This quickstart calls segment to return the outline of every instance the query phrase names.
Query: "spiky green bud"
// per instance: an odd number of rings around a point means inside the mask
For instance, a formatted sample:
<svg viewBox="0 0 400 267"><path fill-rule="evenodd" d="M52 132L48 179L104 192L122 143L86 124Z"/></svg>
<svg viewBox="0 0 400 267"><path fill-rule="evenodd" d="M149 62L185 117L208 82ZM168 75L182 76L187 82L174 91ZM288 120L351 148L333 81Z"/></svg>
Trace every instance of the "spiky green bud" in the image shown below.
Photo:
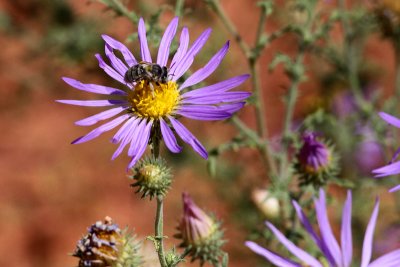
<svg viewBox="0 0 400 267"><path fill-rule="evenodd" d="M167 166L164 160L160 158L156 159L152 157L150 158L146 158L140 161L133 169L134 174L130 178L134 179L137 181L130 186L134 187L138 187L136 193L141 193L143 198L147 196L151 199L156 196L159 195L165 196L171 186L172 181L172 177L170 169Z"/></svg>

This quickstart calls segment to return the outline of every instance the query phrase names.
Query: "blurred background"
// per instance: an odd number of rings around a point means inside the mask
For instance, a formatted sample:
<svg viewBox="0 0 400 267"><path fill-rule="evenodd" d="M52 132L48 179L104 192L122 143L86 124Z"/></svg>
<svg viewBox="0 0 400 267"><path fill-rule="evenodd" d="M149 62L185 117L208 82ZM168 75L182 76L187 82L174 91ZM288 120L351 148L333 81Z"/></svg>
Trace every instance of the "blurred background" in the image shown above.
<svg viewBox="0 0 400 267"><path fill-rule="evenodd" d="M83 93L68 86L60 78L66 76L88 83L118 86L116 82L107 77L98 66L94 54L104 52L104 45L100 34L107 34L126 43L136 56L140 49L133 37L137 26L95 1L67 0L2 0L0 4L0 83L1 87L0 108L1 131L0 138L0 266L17 267L76 266L78 261L69 255L74 249L77 241L85 232L88 226L108 215L122 228L128 225L141 239L153 233L155 202L142 201L129 186L131 182L125 170L128 159L124 154L114 161L109 160L116 147L109 142L110 133L81 145L70 145L71 141L88 132L87 128L76 126L72 122L97 113L97 109L67 106L55 102L56 99L92 99L93 95ZM252 202L251 196L255 189L266 187L266 181L261 162L252 148L224 154L218 159L218 170L214 178L209 176L206 162L185 145L183 153L171 156L164 149L168 162L173 166L175 177L173 188L165 202L165 231L168 247L179 242L172 237L182 212L181 192L188 191L199 206L214 213L223 220L228 242L225 248L230 253L230 266L264 266L262 262L242 244L256 227L260 228L265 217ZM295 115L298 120L322 108L344 118L353 111L352 101L347 89L348 85L335 79L318 57L310 56L306 60L309 79L301 85L301 93ZM270 73L267 68L277 51L294 52L293 36L286 36L272 43L261 57L260 69L265 99L266 114L271 140L280 135L284 110L282 99L287 90L288 79L281 67ZM389 97L394 91L395 67L394 53L390 41L383 39L380 32L367 35L362 56L369 59L361 74L366 94L379 90L382 96ZM359 198L355 215L362 223L368 219L375 195L381 194L382 204L376 238L379 254L399 247L400 227L393 194L387 194L387 186L378 187L371 194L368 186L356 193L365 198ZM388 161L382 146L362 127L362 142L347 144L338 142L337 147L343 151L343 176L366 180L370 187L380 183L371 179L370 171ZM204 28L213 27L213 32L207 44L195 61L195 69L201 66L231 37L214 13L201 1L187 0L184 4L189 11L179 23L189 27L192 41ZM221 1L225 10L245 40L252 43L256 30L258 9L256 0L236 1ZM207 122L183 121L208 149L233 138L236 129L226 122ZM245 59L236 42L231 41L232 48L220 68L206 81L210 83L248 72ZM162 5L166 10L160 20L164 27L174 15L168 6L173 1L126 1L127 6L148 20ZM276 1L280 9L267 24L267 30L272 31L288 19L284 1ZM251 108L246 108L238 114L251 127L255 126L254 114ZM146 257L151 258L152 242L144 241ZM334 7L334 1L324 1L320 7L328 10ZM334 28L332 41L337 41L341 33L340 28ZM338 197L344 197L344 191L332 188ZM250 83L246 82L240 89L251 91ZM340 208L331 215L340 217ZM340 207L342 201L334 203Z"/></svg>

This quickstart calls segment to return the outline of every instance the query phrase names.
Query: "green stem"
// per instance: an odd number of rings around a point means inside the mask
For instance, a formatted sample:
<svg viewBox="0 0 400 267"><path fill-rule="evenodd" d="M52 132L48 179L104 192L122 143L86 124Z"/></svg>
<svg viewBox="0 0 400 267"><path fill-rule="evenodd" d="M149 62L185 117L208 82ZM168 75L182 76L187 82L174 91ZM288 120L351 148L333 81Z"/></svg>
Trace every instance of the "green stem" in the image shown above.
<svg viewBox="0 0 400 267"><path fill-rule="evenodd" d="M108 7L112 9L118 14L125 16L135 24L137 24L139 20L139 17L133 11L129 11L119 0L98 0L101 2L108 6Z"/></svg>
<svg viewBox="0 0 400 267"><path fill-rule="evenodd" d="M358 52L359 48L355 46L354 39L354 35L353 30L348 17L345 0L339 0L339 5L341 12L341 22L344 35L344 41L343 48L345 55L346 64L348 68L347 73L347 77L349 84L351 90L354 96L355 100L357 104L363 111L367 110L367 103L364 98L361 88L358 75Z"/></svg>
<svg viewBox="0 0 400 267"><path fill-rule="evenodd" d="M176 0L175 11L175 16L181 17L183 14L184 8L184 4L185 0Z"/></svg>
<svg viewBox="0 0 400 267"><path fill-rule="evenodd" d="M157 195L157 205L155 223L155 239L157 243L156 248L161 266L163 267L167 267L167 263L165 258L163 240L164 236L163 235L163 195ZM160 129L158 123L154 123L152 138L152 154L154 158L158 158L160 150Z"/></svg>
<svg viewBox="0 0 400 267"><path fill-rule="evenodd" d="M159 195L157 197L157 207L155 225L155 237L158 242L157 247L156 247L160 263L162 267L167 267L167 265L164 253L163 240L163 196Z"/></svg>
<svg viewBox="0 0 400 267"><path fill-rule="evenodd" d="M295 107L296 102L298 97L298 88L302 77L296 75L293 77L292 82L290 86L286 104L286 112L284 120L284 124L282 146L283 146L282 150L285 153L281 159L279 174L279 180L282 182L287 182L289 179L287 171L290 169L287 167L288 161L288 149L290 144L291 128ZM296 66L299 66L303 64L305 50L301 47L299 52L293 64Z"/></svg>
<svg viewBox="0 0 400 267"><path fill-rule="evenodd" d="M265 117L265 111L264 102L260 77L258 60L261 51L256 50L260 44L267 16L267 12L265 10L265 6L262 6L257 31L255 42L254 49L251 49L248 44L244 41L231 20L225 13L218 0L206 0L220 18L227 29L234 37L248 61L250 72L252 79L252 84L254 93L257 127L258 139L268 139L268 132L267 123ZM276 175L277 171L276 163L272 156L271 149L268 143L266 141L260 150L262 158L272 175ZM240 120L236 119L236 123Z"/></svg>
<svg viewBox="0 0 400 267"><path fill-rule="evenodd" d="M243 40L241 36L238 32L236 28L223 9L220 4L218 0L206 0L220 18L227 29L233 36L238 43L241 49L248 58L251 54L251 50L247 43Z"/></svg>

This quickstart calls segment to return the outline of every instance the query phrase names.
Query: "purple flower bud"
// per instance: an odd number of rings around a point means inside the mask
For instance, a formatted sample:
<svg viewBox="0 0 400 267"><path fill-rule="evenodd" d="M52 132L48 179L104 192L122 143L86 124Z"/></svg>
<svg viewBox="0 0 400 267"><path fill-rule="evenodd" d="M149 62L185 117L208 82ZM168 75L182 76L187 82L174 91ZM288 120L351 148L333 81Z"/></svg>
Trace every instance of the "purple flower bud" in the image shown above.
<svg viewBox="0 0 400 267"><path fill-rule="evenodd" d="M179 229L182 235L183 242L187 245L195 245L200 243L211 235L212 235L216 228L214 221L201 209L195 204L189 194L185 192L182 195L183 201L183 205L184 213L180 223Z"/></svg>
<svg viewBox="0 0 400 267"><path fill-rule="evenodd" d="M326 168L330 161L330 151L326 145L316 139L316 133L307 133L303 135L303 144L298 154L298 160L303 170L308 173L317 173Z"/></svg>
<svg viewBox="0 0 400 267"><path fill-rule="evenodd" d="M220 262L223 261L227 254L221 250L221 246L226 242L223 239L223 232L220 228L220 223L215 219L208 215L194 203L188 193L182 193L183 203L183 209L184 209L182 218L178 226L179 233L174 236L182 240L180 247L185 248L192 261L199 260L202 267L205 262L207 262L214 266L219 266Z"/></svg>

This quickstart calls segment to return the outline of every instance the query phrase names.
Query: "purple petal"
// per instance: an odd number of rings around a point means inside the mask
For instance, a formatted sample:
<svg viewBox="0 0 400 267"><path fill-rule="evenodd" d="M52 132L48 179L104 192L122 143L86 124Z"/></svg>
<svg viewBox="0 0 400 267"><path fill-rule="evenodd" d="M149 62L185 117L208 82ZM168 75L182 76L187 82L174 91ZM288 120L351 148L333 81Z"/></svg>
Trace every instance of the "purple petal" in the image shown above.
<svg viewBox="0 0 400 267"><path fill-rule="evenodd" d="M396 191L400 190L400 185L398 185L394 187L389 190L390 193L396 192Z"/></svg>
<svg viewBox="0 0 400 267"><path fill-rule="evenodd" d="M180 102L183 104L200 104L207 105L223 103L231 102L235 102L244 100L249 97L252 93L240 91L238 92L226 92L204 95L184 99Z"/></svg>
<svg viewBox="0 0 400 267"><path fill-rule="evenodd" d="M348 267L351 265L352 257L352 234L351 225L352 203L352 195L350 189L347 193L347 197L343 210L342 218L341 233L341 245L343 260L343 265L344 267Z"/></svg>
<svg viewBox="0 0 400 267"><path fill-rule="evenodd" d="M121 74L117 72L112 68L105 63L105 62L99 54L96 54L95 56L97 59L99 63L100 68L102 68L109 76L123 84L126 84L124 80L124 78Z"/></svg>
<svg viewBox="0 0 400 267"><path fill-rule="evenodd" d="M266 224L268 227L274 234L279 241L294 255L302 261L308 265L315 267L323 267L315 258L303 250L298 247L294 244L288 239L277 229L270 223L266 221Z"/></svg>
<svg viewBox="0 0 400 267"><path fill-rule="evenodd" d="M208 158L208 154L206 150L200 142L191 134L189 130L178 121L173 118L173 117L170 116L168 117L173 127L176 131L177 133L183 141L192 146L193 149L201 156L206 159Z"/></svg>
<svg viewBox="0 0 400 267"><path fill-rule="evenodd" d="M132 134L133 137L132 138L128 152L128 156L132 157L133 156L135 155L139 146L141 140L141 136L143 135L145 127L146 127L146 119L142 119L138 125L139 126L135 127L134 131Z"/></svg>
<svg viewBox="0 0 400 267"><path fill-rule="evenodd" d="M88 106L97 107L110 106L127 104L128 103L124 100L56 100L56 102L66 104L82 106Z"/></svg>
<svg viewBox="0 0 400 267"><path fill-rule="evenodd" d="M176 33L179 17L175 17L170 23L166 29L160 43L158 53L157 60L157 64L161 65L162 66L166 66L168 59L170 47L172 41Z"/></svg>
<svg viewBox="0 0 400 267"><path fill-rule="evenodd" d="M219 106L218 107L220 111L222 111L230 113L231 115L241 109L247 103L243 102L239 102L237 103L226 104Z"/></svg>
<svg viewBox="0 0 400 267"><path fill-rule="evenodd" d="M93 125L102 120L105 120L110 118L120 113L126 109L126 107L116 107L118 108L113 108L102 112L92 116L86 118L75 122L76 125L83 126L88 126Z"/></svg>
<svg viewBox="0 0 400 267"><path fill-rule="evenodd" d="M198 70L194 73L180 86L179 90L181 90L185 88L196 84L202 81L207 78L210 74L212 74L219 65L225 56L229 48L229 40L210 60L204 67Z"/></svg>
<svg viewBox="0 0 400 267"><path fill-rule="evenodd" d="M176 113L185 117L197 120L203 120L207 121L216 120L222 120L231 117L231 114L222 110L222 112L218 107L212 106L182 106L176 112Z"/></svg>
<svg viewBox="0 0 400 267"><path fill-rule="evenodd" d="M341 251L337 242L334 236L327 216L326 204L325 193L322 189L319 190L320 196L319 200L315 200L315 206L317 215L317 219L320 230L321 235L324 242L329 250L335 261L337 266L340 266L342 262L342 258Z"/></svg>
<svg viewBox="0 0 400 267"><path fill-rule="evenodd" d="M142 60L146 62L148 62L152 63L151 55L149 49L146 34L146 29L145 24L143 18L140 18L138 28L138 35L140 43Z"/></svg>
<svg viewBox="0 0 400 267"><path fill-rule="evenodd" d="M199 97L206 96L211 94L222 93L227 91L240 85L241 84L251 76L246 74L247 75L242 75L234 77L224 81L208 86L204 87L184 93L181 98L186 98Z"/></svg>
<svg viewBox="0 0 400 267"><path fill-rule="evenodd" d="M300 267L303 266L299 264L294 262L289 259L287 259L264 248L255 243L250 241L246 241L245 244L250 249L257 254L265 258L275 265L275 266L284 267Z"/></svg>
<svg viewBox="0 0 400 267"><path fill-rule="evenodd" d="M114 49L119 50L122 54L128 66L132 66L138 64L138 63L134 56L133 55L125 45L109 36L105 35L102 35L103 40Z"/></svg>
<svg viewBox="0 0 400 267"><path fill-rule="evenodd" d="M372 173L375 174L375 177L380 177L393 175L398 174L400 173L400 161L393 163L373 170Z"/></svg>
<svg viewBox="0 0 400 267"><path fill-rule="evenodd" d="M296 201L292 201L292 203L296 211L298 217L303 226L310 235L313 240L318 247L319 247L321 251L332 266L334 266L335 262L326 245L322 239L316 234L310 222L304 213L299 205Z"/></svg>
<svg viewBox="0 0 400 267"><path fill-rule="evenodd" d="M105 53L107 57L108 57L113 68L119 72L123 77L128 69L128 67L118 58L117 58L113 52L112 47L107 44L105 46Z"/></svg>
<svg viewBox="0 0 400 267"><path fill-rule="evenodd" d="M368 265L368 267L396 267L400 266L400 249L397 249L378 258Z"/></svg>
<svg viewBox="0 0 400 267"><path fill-rule="evenodd" d="M369 222L367 226L366 232L364 236L363 246L362 253L362 259L360 267L367 267L371 259L372 251L373 240L373 236L379 210L379 199L377 199L374 208Z"/></svg>
<svg viewBox="0 0 400 267"><path fill-rule="evenodd" d="M173 133L166 122L162 119L160 120L161 130L161 131L163 138L164 141L169 150L174 153L178 153L181 152L182 148L182 147L177 144L177 141Z"/></svg>
<svg viewBox="0 0 400 267"><path fill-rule="evenodd" d="M122 125L115 135L112 137L111 142L115 144L119 142L129 135L129 133L131 126L136 126L139 122L141 120L136 117L132 117L123 125Z"/></svg>
<svg viewBox="0 0 400 267"><path fill-rule="evenodd" d="M127 114L120 116L111 121L106 123L99 127L93 130L86 135L78 138L71 143L73 144L77 144L89 141L97 137L103 133L110 130L114 128L120 124L124 121L129 118L130 114Z"/></svg>
<svg viewBox="0 0 400 267"><path fill-rule="evenodd" d="M131 142L135 128L138 124L140 120L141 119L133 118L129 120L123 126L124 128L125 129L118 134L122 137L116 137L115 135L113 139L119 138L118 139L122 140L119 146L112 156L112 160L119 156L128 143Z"/></svg>
<svg viewBox="0 0 400 267"><path fill-rule="evenodd" d="M204 45L210 35L211 31L211 29L206 29L193 44L187 53L183 56L181 60L174 65L171 69L172 76L172 81L176 81L188 70L192 63L196 55L201 49Z"/></svg>
<svg viewBox="0 0 400 267"><path fill-rule="evenodd" d="M180 43L178 48L171 62L171 70L173 66L174 67L177 62L179 62L186 53L188 48L189 42L189 34L187 26L186 28L185 26L182 30L180 38Z"/></svg>
<svg viewBox="0 0 400 267"><path fill-rule="evenodd" d="M61 78L68 84L73 87L79 90L80 90L93 93L111 95L126 95L126 92L123 91L118 89L99 85L93 84L85 84L71 78L65 77Z"/></svg>
<svg viewBox="0 0 400 267"><path fill-rule="evenodd" d="M400 128L400 119L397 118L391 115L384 112L379 112L379 116L388 123L398 128Z"/></svg>
<svg viewBox="0 0 400 267"><path fill-rule="evenodd" d="M135 154L131 160L128 166L128 168L130 168L134 166L137 161L138 161L145 151L150 137L151 128L153 123L153 121L150 121L145 128L143 133L141 133L141 137L139 141L140 142Z"/></svg>

